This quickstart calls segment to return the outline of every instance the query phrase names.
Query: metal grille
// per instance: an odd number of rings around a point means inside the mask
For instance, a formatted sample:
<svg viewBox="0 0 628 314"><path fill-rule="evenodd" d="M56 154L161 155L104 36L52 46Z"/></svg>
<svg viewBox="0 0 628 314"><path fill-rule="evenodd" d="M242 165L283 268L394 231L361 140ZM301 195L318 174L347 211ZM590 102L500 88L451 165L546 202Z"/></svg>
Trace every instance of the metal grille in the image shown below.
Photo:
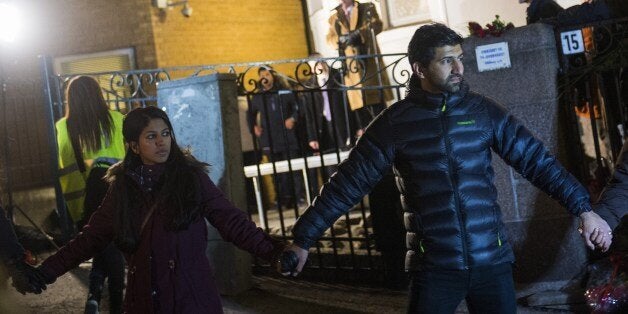
<svg viewBox="0 0 628 314"><path fill-rule="evenodd" d="M570 136L572 151L570 155L581 181L587 184L593 200L597 198L610 175L616 157L621 149L628 125L628 18L560 28L556 30L556 36L560 60L560 101L570 120L568 124L571 134L578 136Z"/></svg>

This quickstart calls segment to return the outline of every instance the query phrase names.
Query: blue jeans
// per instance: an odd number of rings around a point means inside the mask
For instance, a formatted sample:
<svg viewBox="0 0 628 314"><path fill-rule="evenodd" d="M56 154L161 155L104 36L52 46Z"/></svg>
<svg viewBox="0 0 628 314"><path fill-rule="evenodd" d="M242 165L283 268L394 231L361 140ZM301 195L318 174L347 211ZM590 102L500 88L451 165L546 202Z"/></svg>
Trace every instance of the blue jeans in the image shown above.
<svg viewBox="0 0 628 314"><path fill-rule="evenodd" d="M408 313L454 313L458 305L465 299L470 313L497 313L501 314L516 313L516 301L514 285L512 274L512 266L509 262L497 265L477 267L467 270L431 270L412 273L408 309Z"/></svg>

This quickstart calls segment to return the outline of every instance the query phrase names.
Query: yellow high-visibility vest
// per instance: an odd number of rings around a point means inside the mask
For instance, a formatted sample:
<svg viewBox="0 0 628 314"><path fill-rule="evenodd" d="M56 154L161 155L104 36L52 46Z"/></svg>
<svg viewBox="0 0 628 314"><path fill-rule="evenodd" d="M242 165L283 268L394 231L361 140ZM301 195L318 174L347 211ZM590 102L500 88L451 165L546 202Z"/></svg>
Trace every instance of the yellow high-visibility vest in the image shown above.
<svg viewBox="0 0 628 314"><path fill-rule="evenodd" d="M86 173L81 173L77 164L73 148L68 134L67 125L67 120L65 117L56 122L59 168L59 179L64 198L68 208L69 213L73 221L76 222L82 217L85 194L85 186L87 177L92 168L96 166L95 160L106 160L110 162L118 161L123 159L125 155L125 147L122 132L123 115L116 111L110 111L113 127L111 141L101 137L101 149L96 151L91 151L81 148L86 168Z"/></svg>

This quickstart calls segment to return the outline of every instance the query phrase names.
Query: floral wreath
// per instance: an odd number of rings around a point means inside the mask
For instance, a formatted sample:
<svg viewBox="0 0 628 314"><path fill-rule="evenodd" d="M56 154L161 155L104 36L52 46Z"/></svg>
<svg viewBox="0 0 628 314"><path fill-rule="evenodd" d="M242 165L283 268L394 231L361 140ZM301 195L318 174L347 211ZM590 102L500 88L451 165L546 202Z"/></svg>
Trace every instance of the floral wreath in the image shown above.
<svg viewBox="0 0 628 314"><path fill-rule="evenodd" d="M499 15L495 15L496 18L490 24L486 24L486 28L482 28L480 24L476 22L469 22L468 27L471 35L478 36L476 37L484 38L488 34L497 37L501 36L501 34L507 30L514 28L513 22L505 23L504 21L500 20Z"/></svg>

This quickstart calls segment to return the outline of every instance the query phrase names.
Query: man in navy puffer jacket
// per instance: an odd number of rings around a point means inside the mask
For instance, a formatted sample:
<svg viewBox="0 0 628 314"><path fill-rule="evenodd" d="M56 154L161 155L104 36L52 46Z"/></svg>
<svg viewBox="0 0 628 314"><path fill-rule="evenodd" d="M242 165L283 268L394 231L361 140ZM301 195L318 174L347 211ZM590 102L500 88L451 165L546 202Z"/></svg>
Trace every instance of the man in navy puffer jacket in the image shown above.
<svg viewBox="0 0 628 314"><path fill-rule="evenodd" d="M294 242L290 248L300 259L293 276L302 269L309 249L332 223L366 195L392 166L403 203L407 240L406 269L413 274L408 312L431 313L453 313L460 302L466 298L470 310L475 313L515 313L516 307L511 264L515 258L504 227L493 181L494 173L491 163L491 151L495 152L532 183L562 203L572 214L581 218L583 236L590 249L595 244L603 250L607 250L611 240L610 229L603 219L591 211L588 193L523 125L503 107L488 98L470 91L463 79L461 36L442 24L432 24L418 28L409 45L408 53L413 72L407 97L383 111L369 126L349 155L293 228Z"/></svg>

